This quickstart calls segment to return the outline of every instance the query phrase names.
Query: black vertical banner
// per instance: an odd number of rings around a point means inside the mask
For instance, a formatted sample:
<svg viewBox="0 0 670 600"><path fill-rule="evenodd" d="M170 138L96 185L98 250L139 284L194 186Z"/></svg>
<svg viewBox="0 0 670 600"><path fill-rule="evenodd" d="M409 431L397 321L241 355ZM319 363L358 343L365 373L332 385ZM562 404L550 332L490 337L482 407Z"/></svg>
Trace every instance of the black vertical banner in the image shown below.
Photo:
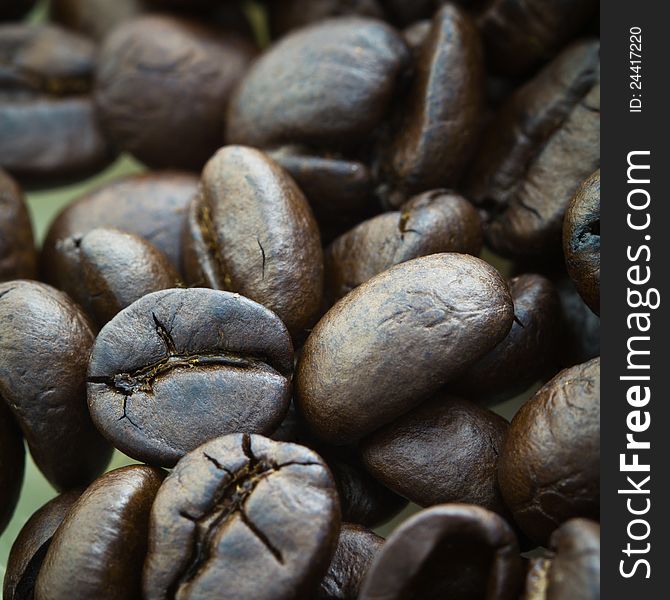
<svg viewBox="0 0 670 600"><path fill-rule="evenodd" d="M633 2L603 2L601 20L602 117L601 223L602 241L601 282L602 362L602 487L602 599L646 600L670 598L667 541L670 537L670 404L665 379L670 373L670 357L666 309L670 306L670 150L670 27L663 14L665 3L654 0L637 0Z"/></svg>

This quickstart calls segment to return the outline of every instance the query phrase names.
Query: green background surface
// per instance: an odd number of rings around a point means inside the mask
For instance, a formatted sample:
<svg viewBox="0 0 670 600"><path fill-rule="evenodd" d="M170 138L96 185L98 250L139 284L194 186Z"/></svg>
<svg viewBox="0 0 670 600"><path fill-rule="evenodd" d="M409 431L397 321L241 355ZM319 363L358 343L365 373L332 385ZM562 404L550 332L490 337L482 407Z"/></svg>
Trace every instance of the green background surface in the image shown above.
<svg viewBox="0 0 670 600"><path fill-rule="evenodd" d="M141 172L145 168L131 157L123 156L103 172L88 180L71 185L49 190L28 192L27 197L37 241L41 242L50 223L62 208L83 194L111 180L124 175ZM47 501L56 495L55 491L37 469L27 452L25 479L19 504L12 520L0 539L0 581L4 578L5 566L12 543L29 517ZM535 388L520 397L494 407L495 411L510 420L517 409L532 393ZM386 536L409 515L417 511L418 507L411 505L387 525L378 529L379 534ZM109 467L110 470L134 462L117 450ZM44 0L35 10L31 16L31 20L40 21L45 19L47 6ZM488 255L482 257L490 261L503 272L508 271L508 265Z"/></svg>

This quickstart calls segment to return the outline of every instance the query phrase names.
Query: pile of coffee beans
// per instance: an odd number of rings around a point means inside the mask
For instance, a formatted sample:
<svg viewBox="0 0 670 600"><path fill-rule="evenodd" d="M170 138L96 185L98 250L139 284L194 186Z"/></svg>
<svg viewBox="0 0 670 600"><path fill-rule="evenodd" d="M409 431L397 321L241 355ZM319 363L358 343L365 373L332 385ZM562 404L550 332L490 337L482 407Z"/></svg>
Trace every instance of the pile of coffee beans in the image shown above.
<svg viewBox="0 0 670 600"><path fill-rule="evenodd" d="M46 23L22 20L35 3L15 0L0 5L0 528L4 532L21 497L26 452L59 495L35 512L13 542L2 586L7 600L599 600L599 486L600 361L599 357L600 151L598 4L595 0L262 0L51 0ZM115 179L72 200L53 220L42 242L33 232L25 195L97 174L125 153L146 167L145 172ZM139 463L107 471L114 449Z"/></svg>

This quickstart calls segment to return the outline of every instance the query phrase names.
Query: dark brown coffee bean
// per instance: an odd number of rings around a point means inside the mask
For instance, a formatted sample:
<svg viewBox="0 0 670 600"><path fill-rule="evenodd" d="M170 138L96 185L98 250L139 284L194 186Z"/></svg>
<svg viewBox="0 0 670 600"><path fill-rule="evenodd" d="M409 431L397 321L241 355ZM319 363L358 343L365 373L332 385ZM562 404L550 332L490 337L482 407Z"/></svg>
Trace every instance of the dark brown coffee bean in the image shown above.
<svg viewBox="0 0 670 600"><path fill-rule="evenodd" d="M221 144L225 107L232 89L244 72L255 54L255 49L246 40L191 22L166 16L147 16L132 20L116 29L106 40L101 50L95 96L96 104L105 128L120 147L151 167L158 168L173 167L199 170Z"/></svg>
<svg viewBox="0 0 670 600"><path fill-rule="evenodd" d="M583 301L576 289L572 280L565 275L555 283L561 304L562 314L561 324L563 328L563 338L559 350L559 366L563 368L573 366L587 361L600 355L600 318L592 312Z"/></svg>
<svg viewBox="0 0 670 600"><path fill-rule="evenodd" d="M3 586L4 600L32 600L34 596L34 589L39 572L55 532L60 525L74 503L81 496L81 490L74 490L60 495L47 503L34 513L26 523L14 542L8 559L6 573Z"/></svg>
<svg viewBox="0 0 670 600"><path fill-rule="evenodd" d="M150 509L164 476L161 470L146 466L134 465L114 470L97 479L77 500L54 535L39 573L35 589L35 600L70 600L74 598L104 598L108 600L141 600L142 563L146 553Z"/></svg>
<svg viewBox="0 0 670 600"><path fill-rule="evenodd" d="M227 122L227 142L264 147L285 143L299 143L340 146L365 141L384 117L400 76L408 65L409 53L399 34L391 27L379 21L355 17L342 17L325 21L291 33L275 44L256 61L237 89L230 103Z"/></svg>
<svg viewBox="0 0 670 600"><path fill-rule="evenodd" d="M600 166L600 121L599 42L587 41L572 45L508 100L490 126L469 175L469 198L488 212L489 224L486 233L487 243L502 256L527 257L541 260L558 255L562 249L561 238L564 213L571 198L583 180Z"/></svg>
<svg viewBox="0 0 670 600"><path fill-rule="evenodd" d="M377 481L364 467L359 457L350 452L345 452L318 448L319 454L323 456L330 469L336 484L341 507L342 519L348 522L360 524L367 527L377 527L387 522L403 510L407 506L408 501Z"/></svg>
<svg viewBox="0 0 670 600"><path fill-rule="evenodd" d="M172 466L185 454L206 441L223 434L235 432L270 433L276 429L286 413L290 399L293 356L291 341L286 329L276 315L257 303L236 294L204 289L159 291L145 296L120 313L102 329L93 347L89 369L88 402L92 417L97 426L114 445L133 458L161 466Z"/></svg>
<svg viewBox="0 0 670 600"><path fill-rule="evenodd" d="M517 523L528 537L539 544L545 544L553 530L572 517L598 518L600 495L600 359L598 358L561 372L541 389L515 415L502 452L499 467L499 481L505 502L512 512Z"/></svg>
<svg viewBox="0 0 670 600"><path fill-rule="evenodd" d="M437 254L411 260L376 276L347 295L321 319L308 338L299 361L296 378L296 397L299 409L312 431L324 441L335 444L344 444L357 440L415 407L491 349L507 335L513 320L512 300L504 280L490 265L472 256L457 254Z"/></svg>
<svg viewBox="0 0 670 600"><path fill-rule="evenodd" d="M375 432L360 443L364 464L370 473L385 485L411 501L422 506L456 502L476 505L504 514L505 510L497 481L498 459L509 425L505 419L468 401L440 395L413 410Z"/></svg>
<svg viewBox="0 0 670 600"><path fill-rule="evenodd" d="M484 89L484 69L479 37L475 28L466 13L452 4L447 4L435 15L429 32L416 57L416 73L406 99L398 104L396 122L391 125L393 130L390 146L382 139L382 176L390 190L389 203L398 207L409 195L457 183L476 146L483 111Z"/></svg>
<svg viewBox="0 0 670 600"><path fill-rule="evenodd" d="M590 308L598 315L600 310L600 170L598 170L582 184L573 198L566 212L563 228L563 245L567 269L581 296Z"/></svg>
<svg viewBox="0 0 670 600"><path fill-rule="evenodd" d="M99 329L120 311L151 292L177 287L178 276L166 257L147 241L135 235L108 228L97 228L83 235L75 235L57 242L53 258L58 287L70 295L84 310Z"/></svg>
<svg viewBox="0 0 670 600"><path fill-rule="evenodd" d="M488 61L495 71L512 74L521 74L527 72L542 62L552 58L561 48L567 42L582 30L597 10L598 4L597 0L526 0L522 3L512 0L491 0L479 16L478 23L486 46Z"/></svg>
<svg viewBox="0 0 670 600"><path fill-rule="evenodd" d="M268 155L287 171L296 182L308 200L319 226L323 244L328 243L361 221L372 216L381 210L373 196L373 177L368 167L358 161L330 155L322 156L311 154L304 147L286 146L267 153Z"/></svg>
<svg viewBox="0 0 670 600"><path fill-rule="evenodd" d="M16 176L33 184L77 178L93 173L108 164L115 154L100 129L89 93L96 64L94 45L87 39L52 25L23 25L5 25L0 27L0 53L3 57L3 72L0 76L0 128L6 135L0 136L0 165Z"/></svg>
<svg viewBox="0 0 670 600"><path fill-rule="evenodd" d="M278 2L270 2L268 6L271 32L274 37L279 37L290 31L328 18L349 15L356 15L383 19L384 13L378 0L282 0Z"/></svg>
<svg viewBox="0 0 670 600"><path fill-rule="evenodd" d="M330 565L315 597L316 600L358 600L361 586L374 558L384 543L384 539L368 529L355 524L343 523L340 532L336 550Z"/></svg>
<svg viewBox="0 0 670 600"><path fill-rule="evenodd" d="M31 221L22 191L18 185L7 173L0 169L0 281L16 279L36 279L37 258Z"/></svg>
<svg viewBox="0 0 670 600"><path fill-rule="evenodd" d="M323 283L323 260L318 228L308 204L299 188L285 171L260 151L247 147L229 146L220 150L208 163L203 173L200 192L191 204L185 236L184 265L187 277L193 283L217 289L238 292L277 313L292 334L296 335L313 323L321 303Z"/></svg>
<svg viewBox="0 0 670 600"><path fill-rule="evenodd" d="M0 5L0 21L11 20L16 20L22 17L32 9L36 2L36 0L11 0L5 1Z"/></svg>
<svg viewBox="0 0 670 600"><path fill-rule="evenodd" d="M564 524L551 535L550 547L554 554L548 572L547 600L600 600L600 524L584 519L572 519Z"/></svg>
<svg viewBox="0 0 670 600"><path fill-rule="evenodd" d="M50 16L52 20L67 28L87 35L96 40L101 40L117 26L141 14L143 9L141 0L115 0L111 2L107 0L52 0L49 5Z"/></svg>
<svg viewBox="0 0 670 600"><path fill-rule="evenodd" d="M376 275L398 264L417 257L443 252L454 252L478 255L482 246L482 231L480 217L472 205L456 193L445 190L434 190L415 197L403 205L399 211L385 213L360 224L334 241L326 250L326 274L327 296L332 303Z"/></svg>
<svg viewBox="0 0 670 600"><path fill-rule="evenodd" d="M483 358L465 371L462 376L448 386L449 390L473 400L489 403L504 401L523 392L534 383L551 374L556 367L556 362L563 332L561 322L561 309L559 297L553 284L547 279L539 275L528 274L516 277L508 282L514 304L515 320L507 337Z"/></svg>
<svg viewBox="0 0 670 600"><path fill-rule="evenodd" d="M198 180L195 176L176 172L159 172L125 177L111 182L67 205L51 224L44 243L40 259L42 276L50 283L57 284L56 246L63 240L76 235L82 236L97 227L112 227L140 236L154 245L169 258L174 267L179 268L181 261L181 233L188 203L196 193Z"/></svg>
<svg viewBox="0 0 670 600"><path fill-rule="evenodd" d="M12 517L19 498L24 476L25 460L25 453L23 439L21 432L10 411L5 405L4 399L0 393L0 535L2 533Z"/></svg>
<svg viewBox="0 0 670 600"><path fill-rule="evenodd" d="M24 281L10 281L0 285L0 390L22 430L36 464L51 484L59 490L77 487L88 483L105 469L111 455L111 450L92 424L85 402L86 369L94 337L87 319L78 307L64 294L44 284Z"/></svg>
<svg viewBox="0 0 670 600"><path fill-rule="evenodd" d="M146 600L188 599L281 600L305 600L313 597L335 550L340 523L338 504L334 483L326 466L316 454L301 446L276 442L255 435L235 434L212 440L184 457L165 481L158 494L152 510L148 553L144 571L143 589Z"/></svg>
<svg viewBox="0 0 670 600"><path fill-rule="evenodd" d="M516 537L506 521L496 514L476 506L453 504L435 506L423 511L404 522L385 543L373 563L364 582L360 600L399 600L409 598L428 600L442 600L446 598L457 598L461 600L516 600L521 587L522 567Z"/></svg>

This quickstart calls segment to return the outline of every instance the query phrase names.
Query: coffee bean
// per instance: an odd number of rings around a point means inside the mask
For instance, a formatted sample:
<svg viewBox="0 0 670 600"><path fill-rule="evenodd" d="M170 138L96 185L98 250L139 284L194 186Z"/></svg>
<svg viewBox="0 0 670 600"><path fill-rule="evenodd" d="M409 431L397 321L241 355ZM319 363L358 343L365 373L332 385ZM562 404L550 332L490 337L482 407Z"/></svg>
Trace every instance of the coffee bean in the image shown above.
<svg viewBox="0 0 670 600"><path fill-rule="evenodd" d="M12 517L19 498L24 476L25 460L25 455L23 439L20 430L8 408L5 406L4 399L0 393L0 535Z"/></svg>
<svg viewBox="0 0 670 600"><path fill-rule="evenodd" d="M33 514L23 527L12 546L8 561L3 587L4 600L33 600L35 583L53 536L74 503L80 496L82 490L73 490L64 493L48 502Z"/></svg>
<svg viewBox="0 0 670 600"><path fill-rule="evenodd" d="M389 521L404 509L407 505L408 501L377 481L365 468L360 458L355 453L339 450L318 448L319 454L323 456L330 469L336 484L343 520L369 527L377 527Z"/></svg>
<svg viewBox="0 0 670 600"><path fill-rule="evenodd" d="M490 352L469 368L455 381L448 385L449 390L468 398L489 404L504 401L520 394L534 383L554 373L562 335L560 299L553 284L547 279L539 275L528 274L516 277L508 282L514 304L515 320L507 337Z"/></svg>
<svg viewBox="0 0 670 600"><path fill-rule="evenodd" d="M309 26L288 35L275 44L256 61L238 87L229 106L227 122L227 142L264 147L277 144L290 143L342 146L364 141L383 119L399 78L408 65L409 53L399 34L392 28L381 22L360 17L339 17Z"/></svg>
<svg viewBox="0 0 670 600"><path fill-rule="evenodd" d="M103 124L118 146L153 168L173 167L199 170L221 144L225 106L232 89L245 71L256 51L247 40L192 22L166 16L145 16L124 23L107 38L101 50L96 83L95 100Z"/></svg>
<svg viewBox="0 0 670 600"><path fill-rule="evenodd" d="M102 329L93 347L89 369L88 402L93 420L106 437L118 448L133 458L160 466L172 466L185 454L206 441L223 434L241 431L270 433L278 427L287 410L291 392L290 378L293 365L292 345L285 327L274 314L260 305L237 294L203 289L159 291L145 296L121 312Z"/></svg>
<svg viewBox="0 0 670 600"><path fill-rule="evenodd" d="M416 22L406 28L402 31L403 39L412 52L414 60L416 61L418 57L422 47L430 34L432 27L432 21L428 19L424 19Z"/></svg>
<svg viewBox="0 0 670 600"><path fill-rule="evenodd" d="M498 459L509 425L505 419L468 401L439 395L373 433L362 441L361 448L364 465L373 476L386 486L415 503L424 506L453 502L473 504L504 514L505 510L497 481Z"/></svg>
<svg viewBox="0 0 670 600"><path fill-rule="evenodd" d="M35 463L52 485L60 490L73 488L86 484L104 470L111 456L111 450L92 424L85 402L86 367L94 337L87 319L78 307L64 294L44 284L24 281L10 281L0 285L0 388L26 439Z"/></svg>
<svg viewBox="0 0 670 600"><path fill-rule="evenodd" d="M401 25L407 25L417 20L430 17L438 5L444 2L442 0L381 0L383 5L390 15L392 20Z"/></svg>
<svg viewBox="0 0 670 600"><path fill-rule="evenodd" d="M566 212L563 229L563 245L567 269L581 296L590 308L598 315L600 310L600 170L598 170L582 184L573 198Z"/></svg>
<svg viewBox="0 0 670 600"><path fill-rule="evenodd" d="M523 257L545 260L560 253L563 217L569 201L582 181L600 166L600 122L599 43L595 41L584 41L571 45L534 78L513 94L490 125L470 171L467 187L470 199L488 212L487 242L495 252L504 256Z"/></svg>
<svg viewBox="0 0 670 600"><path fill-rule="evenodd" d="M335 549L340 525L338 504L334 484L326 466L315 453L298 445L275 442L257 435L235 434L212 440L184 457L165 481L158 494L152 510L148 554L144 571L143 589L146 600L183 599L287 600L312 598L327 568Z"/></svg>
<svg viewBox="0 0 670 600"><path fill-rule="evenodd" d="M454 598L461 600L477 600L484 598L503 600L516 600L521 587L522 567L515 535L505 520L496 514L476 506L453 504L446 504L427 509L405 521L390 537L376 556L364 582L360 600L380 599L397 600L408 598L431 600Z"/></svg>
<svg viewBox="0 0 670 600"><path fill-rule="evenodd" d="M34 279L36 275L37 256L33 236L33 232L30 218L23 194L17 183L4 171L0 168L0 281L16 279Z"/></svg>
<svg viewBox="0 0 670 600"><path fill-rule="evenodd" d="M245 147L229 146L220 150L208 163L203 173L200 192L191 204L185 234L184 264L189 282L222 290L238 292L276 312L293 335L299 334L306 327L312 324L320 307L323 283L323 261L318 229L308 204L297 185L284 170L260 151Z"/></svg>
<svg viewBox="0 0 670 600"><path fill-rule="evenodd" d="M505 502L512 512L516 521L526 535L538 544L545 544L553 530L569 519L575 517L598 518L600 495L600 358L562 371L534 395L514 417L501 455L499 467L499 481Z"/></svg>
<svg viewBox="0 0 670 600"><path fill-rule="evenodd" d="M564 44L581 31L597 10L598 4L597 0L526 0L522 5L513 0L494 0L488 3L478 18L478 24L485 42L489 64L497 72L516 74L526 73L542 62L552 58Z"/></svg>
<svg viewBox="0 0 670 600"><path fill-rule="evenodd" d="M102 327L120 311L151 292L176 287L178 276L166 257L152 245L138 236L107 228L97 228L83 235L76 235L57 242L53 261L55 265L58 287L66 292L81 306L98 328Z"/></svg>
<svg viewBox="0 0 670 600"><path fill-rule="evenodd" d="M146 553L150 509L164 476L161 470L145 466L134 465L114 470L97 479L78 499L54 534L38 576L35 588L35 600L54 600L78 598L104 598L110 600L141 600L142 563Z"/></svg>
<svg viewBox="0 0 670 600"><path fill-rule="evenodd" d="M279 2L271 2L268 6L271 32L274 37L279 37L291 30L332 17L348 15L356 15L383 19L384 13L378 0L283 0Z"/></svg>
<svg viewBox="0 0 670 600"><path fill-rule="evenodd" d="M436 13L429 32L416 56L416 73L406 98L398 104L396 119L392 124L391 144L382 139L382 170L386 185L391 187L389 203L397 207L409 195L457 183L464 169L476 148L483 111L484 89L484 71L480 40L474 25L466 13L450 3Z"/></svg>
<svg viewBox="0 0 670 600"><path fill-rule="evenodd" d="M409 411L489 351L507 335L513 320L512 301L505 282L491 266L474 257L460 254L438 254L411 260L376 276L347 295L321 319L306 342L298 364L296 380L296 397L299 409L315 435L330 443L345 444L358 439Z"/></svg>
<svg viewBox="0 0 670 600"><path fill-rule="evenodd" d="M69 29L82 33L96 40L101 41L117 26L141 14L143 9L141 0L116 0L112 2L105 0L52 0L49 5L50 18L54 21Z"/></svg>
<svg viewBox="0 0 670 600"><path fill-rule="evenodd" d="M117 179L83 196L66 206L51 224L44 243L40 259L40 269L45 280L53 284L57 283L56 246L64 240L72 236L81 236L98 227L111 227L135 234L147 240L167 256L174 267L179 269L181 260L181 233L188 203L197 191L197 177L188 174L176 172L156 172Z"/></svg>
<svg viewBox="0 0 670 600"><path fill-rule="evenodd" d="M22 17L33 8L37 0L12 0L9 2L3 2L0 6L0 21L9 20L16 20Z"/></svg>
<svg viewBox="0 0 670 600"><path fill-rule="evenodd" d="M564 524L551 535L550 547L554 554L548 573L547 600L600 600L600 524L584 519L572 519Z"/></svg>
<svg viewBox="0 0 670 600"><path fill-rule="evenodd" d="M89 94L96 65L94 45L87 39L52 25L20 25L0 25L0 52L3 56L3 72L0 76L0 128L6 135L0 136L0 166L19 178L33 184L79 178L95 172L109 163L114 156L114 152L100 129Z"/></svg>
<svg viewBox="0 0 670 600"><path fill-rule="evenodd" d="M343 523L340 532L336 550L330 565L316 595L316 600L357 600L363 580L374 558L384 543L384 539L368 529L355 524Z"/></svg>
<svg viewBox="0 0 670 600"><path fill-rule="evenodd" d="M478 255L482 246L482 230L479 215L472 205L459 195L446 190L434 190L415 197L402 206L400 211L388 212L361 223L335 240L326 250L326 273L327 297L334 302L374 276L398 264L417 257L443 252L455 252Z"/></svg>
<svg viewBox="0 0 670 600"><path fill-rule="evenodd" d="M373 196L373 177L367 166L361 162L331 155L325 156L310 154L308 149L294 146L285 146L267 153L273 159L291 175L307 198L319 226L323 243L328 243L361 221L381 211Z"/></svg>

